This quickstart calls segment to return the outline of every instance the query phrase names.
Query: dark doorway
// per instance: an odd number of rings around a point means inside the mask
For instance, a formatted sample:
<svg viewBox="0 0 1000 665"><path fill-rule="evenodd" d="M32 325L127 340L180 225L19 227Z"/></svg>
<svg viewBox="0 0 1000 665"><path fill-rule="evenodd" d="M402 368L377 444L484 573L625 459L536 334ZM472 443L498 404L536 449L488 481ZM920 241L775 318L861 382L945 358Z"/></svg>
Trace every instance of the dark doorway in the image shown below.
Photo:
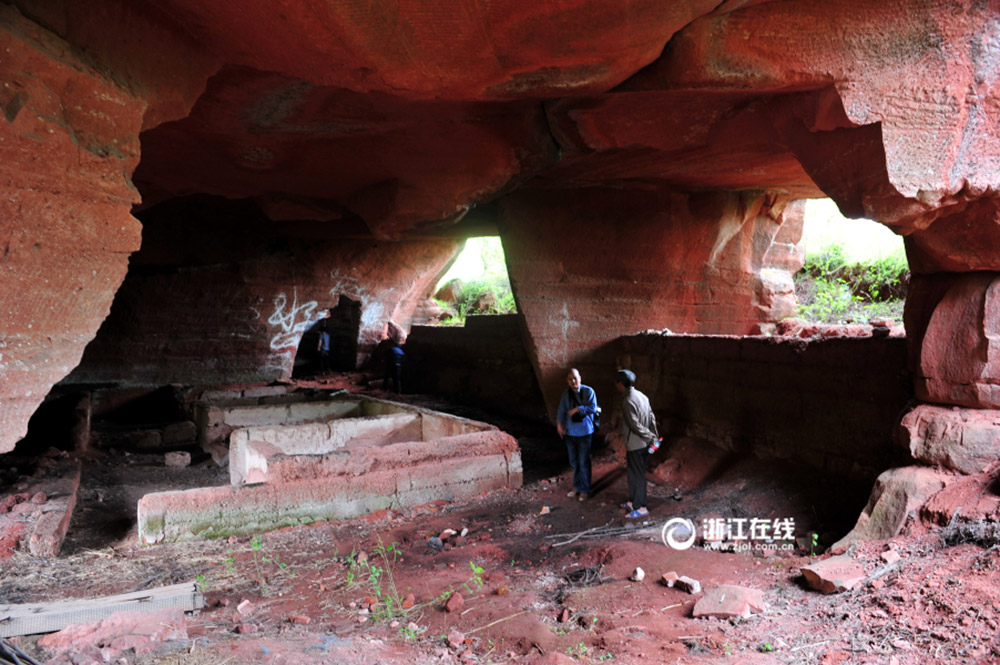
<svg viewBox="0 0 1000 665"><path fill-rule="evenodd" d="M361 302L341 295L337 306L329 310L329 317L319 320L303 333L294 362L293 377L313 376L322 372L319 349L320 332L324 329L330 334L330 348L329 357L330 369L334 371L351 371L357 368L357 353L361 319Z"/></svg>

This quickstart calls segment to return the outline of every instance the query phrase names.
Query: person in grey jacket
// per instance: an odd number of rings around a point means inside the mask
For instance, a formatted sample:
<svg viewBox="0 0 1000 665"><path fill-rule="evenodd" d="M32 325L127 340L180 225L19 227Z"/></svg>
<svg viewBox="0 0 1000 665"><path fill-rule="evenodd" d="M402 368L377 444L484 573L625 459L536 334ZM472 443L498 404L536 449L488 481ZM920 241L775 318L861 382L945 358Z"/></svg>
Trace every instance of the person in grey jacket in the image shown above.
<svg viewBox="0 0 1000 665"><path fill-rule="evenodd" d="M622 395L622 433L625 443L629 501L623 506L629 511L626 516L633 519L648 515L646 484L646 468L649 446L659 438L655 418L646 395L634 388L636 376L631 370L618 370L616 377L616 387Z"/></svg>

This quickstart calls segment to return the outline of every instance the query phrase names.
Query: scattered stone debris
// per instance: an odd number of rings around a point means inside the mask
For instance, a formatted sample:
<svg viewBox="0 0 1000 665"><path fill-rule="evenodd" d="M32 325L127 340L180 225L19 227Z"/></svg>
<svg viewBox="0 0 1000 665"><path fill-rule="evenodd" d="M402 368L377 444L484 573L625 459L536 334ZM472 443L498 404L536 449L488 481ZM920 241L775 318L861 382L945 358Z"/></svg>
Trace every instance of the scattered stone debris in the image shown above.
<svg viewBox="0 0 1000 665"><path fill-rule="evenodd" d="M139 612L129 611L117 612L97 622L73 624L57 632L39 638L38 645L55 656L46 663L58 665L82 662L113 662L124 653L147 654L160 650L166 642L188 639L187 625L183 609L177 608L168 608L152 612Z"/></svg>
<svg viewBox="0 0 1000 665"><path fill-rule="evenodd" d="M940 532L940 536L945 543L950 546L966 543L973 543L983 547L993 547L1000 544L1000 523L984 520L968 521L954 521Z"/></svg>
<svg viewBox="0 0 1000 665"><path fill-rule="evenodd" d="M678 574L674 571L670 571L663 574L660 579L660 583L670 588L674 587L679 578Z"/></svg>
<svg viewBox="0 0 1000 665"><path fill-rule="evenodd" d="M880 554L880 556L886 564L891 564L897 562L901 560L901 555L895 550L888 550Z"/></svg>
<svg viewBox="0 0 1000 665"><path fill-rule="evenodd" d="M448 645L453 649L457 649L461 647L465 640L465 635L458 630L452 629L447 636Z"/></svg>
<svg viewBox="0 0 1000 665"><path fill-rule="evenodd" d="M674 588L687 592L691 594L696 594L701 592L701 585L699 581L687 576L680 576L674 584Z"/></svg>
<svg viewBox="0 0 1000 665"><path fill-rule="evenodd" d="M445 608L448 613L459 613L464 607L464 598L461 593L455 592L450 597L446 603Z"/></svg>
<svg viewBox="0 0 1000 665"><path fill-rule="evenodd" d="M839 555L815 562L800 569L810 587L824 593L836 593L850 590L865 580L866 576L864 568L849 556Z"/></svg>
<svg viewBox="0 0 1000 665"><path fill-rule="evenodd" d="M768 605L764 600L763 591L734 585L721 585L706 591L705 595L696 602L693 611L693 617L742 618L748 618L752 612L762 613L768 609Z"/></svg>

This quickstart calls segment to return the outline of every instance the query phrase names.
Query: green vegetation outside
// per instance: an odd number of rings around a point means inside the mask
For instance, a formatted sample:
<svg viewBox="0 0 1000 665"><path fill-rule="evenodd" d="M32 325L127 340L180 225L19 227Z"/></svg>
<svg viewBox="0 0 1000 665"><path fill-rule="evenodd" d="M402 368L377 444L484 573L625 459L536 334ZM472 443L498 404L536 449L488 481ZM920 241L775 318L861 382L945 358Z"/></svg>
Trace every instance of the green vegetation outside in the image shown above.
<svg viewBox="0 0 1000 665"><path fill-rule="evenodd" d="M449 303L438 300L438 304L444 308L454 308L457 314L441 321L440 325L463 326L468 314L473 313L473 306L479 298L485 294L490 293L496 298L496 303L477 313L502 314L513 313L517 311L506 267L505 255L499 238L495 237L470 238L456 265L460 270L451 270L442 278L439 288L453 279L461 279L462 288L455 303Z"/></svg>
<svg viewBox="0 0 1000 665"><path fill-rule="evenodd" d="M876 318L886 318L901 321L910 274L904 250L900 249L886 256L850 263L842 244L830 244L813 254L807 255L804 267L794 277L796 293L799 302L797 318L807 321L821 323L864 323Z"/></svg>

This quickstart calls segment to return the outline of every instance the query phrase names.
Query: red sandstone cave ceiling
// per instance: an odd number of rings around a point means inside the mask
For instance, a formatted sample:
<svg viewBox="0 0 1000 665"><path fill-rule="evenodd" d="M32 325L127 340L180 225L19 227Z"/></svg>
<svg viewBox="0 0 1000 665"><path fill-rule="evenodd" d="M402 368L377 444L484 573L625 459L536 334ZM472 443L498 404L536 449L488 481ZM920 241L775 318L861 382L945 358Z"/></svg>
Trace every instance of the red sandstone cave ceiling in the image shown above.
<svg viewBox="0 0 1000 665"><path fill-rule="evenodd" d="M141 136L142 158L133 178L147 207L173 197L204 193L255 201L271 219L310 219L329 223L346 217L363 219L375 236L398 237L410 230L447 227L472 208L520 187L604 186L704 190L772 189L803 197L822 195L797 155L793 124L805 133L821 115L837 126L851 126L830 93L831 78L822 73L772 81L765 91L690 79L705 66L696 54L680 53L688 63L675 63L668 42L691 25L762 3L652 0L442 3L432 0L389 3L301 1L272 3L166 1L142 8L105 0L94 4L21 2L22 12L52 27L108 67L142 82L149 103Z"/></svg>
<svg viewBox="0 0 1000 665"><path fill-rule="evenodd" d="M831 195L848 215L875 217L906 232L913 218L966 190L976 194L988 184L981 173L995 170L996 138L982 129L996 113L992 7L983 2L956 2L953 12L934 2L832 0L780 2L764 0L555 0L550 2L402 0L382 2L307 0L256 2L169 0L151 3L14 0L23 15L49 28L146 100L141 162L133 178L147 207L172 197L203 193L254 200L271 219L362 219L376 236L397 237L411 230L449 226L472 208L521 187L567 188L601 186L690 191L769 190L797 197ZM980 94L982 112L964 115L947 111L949 102Z"/></svg>

